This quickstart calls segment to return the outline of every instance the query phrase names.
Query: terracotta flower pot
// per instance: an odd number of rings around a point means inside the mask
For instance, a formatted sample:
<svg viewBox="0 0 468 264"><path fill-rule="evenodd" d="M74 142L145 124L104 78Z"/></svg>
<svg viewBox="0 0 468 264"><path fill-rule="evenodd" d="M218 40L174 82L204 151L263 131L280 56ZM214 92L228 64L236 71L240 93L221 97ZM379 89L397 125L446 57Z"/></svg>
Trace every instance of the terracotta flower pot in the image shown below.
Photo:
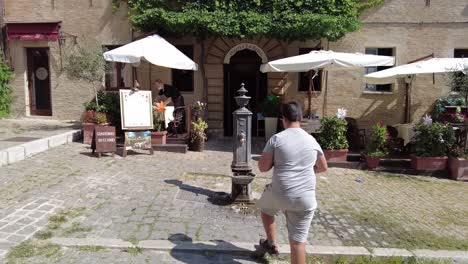
<svg viewBox="0 0 468 264"><path fill-rule="evenodd" d="M444 170L447 168L448 158L446 157L423 157L411 156L411 167L416 170L433 171Z"/></svg>
<svg viewBox="0 0 468 264"><path fill-rule="evenodd" d="M379 166L380 158L378 157L373 157L363 154L364 160L366 163L366 167L370 170L372 170L378 167Z"/></svg>
<svg viewBox="0 0 468 264"><path fill-rule="evenodd" d="M331 162L342 163L347 161L347 157L348 151L347 149L342 149L344 150L324 150L324 154L327 161L327 162Z"/></svg>
<svg viewBox="0 0 468 264"><path fill-rule="evenodd" d="M86 144L91 145L93 137L94 131L94 127L97 125L94 123L82 123L83 127L83 144Z"/></svg>
<svg viewBox="0 0 468 264"><path fill-rule="evenodd" d="M455 180L466 181L468 181L468 159L450 157L448 161L448 164L450 172L451 178Z"/></svg>
<svg viewBox="0 0 468 264"><path fill-rule="evenodd" d="M198 138L192 141L191 139L189 142L189 148L191 151L202 152L204 151L205 143L206 142L202 139Z"/></svg>
<svg viewBox="0 0 468 264"><path fill-rule="evenodd" d="M152 145L162 145L166 144L167 135L167 131L159 131L155 132L151 132L151 141Z"/></svg>

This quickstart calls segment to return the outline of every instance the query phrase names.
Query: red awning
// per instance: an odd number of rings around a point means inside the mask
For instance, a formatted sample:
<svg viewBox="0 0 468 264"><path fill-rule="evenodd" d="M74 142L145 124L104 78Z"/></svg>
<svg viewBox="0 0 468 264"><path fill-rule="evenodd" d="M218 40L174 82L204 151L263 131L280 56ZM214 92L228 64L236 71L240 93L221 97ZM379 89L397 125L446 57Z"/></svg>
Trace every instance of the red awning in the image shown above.
<svg viewBox="0 0 468 264"><path fill-rule="evenodd" d="M59 36L60 22L48 22L46 23L6 23L6 29L7 39L10 40L26 40L24 41L40 40L57 41Z"/></svg>

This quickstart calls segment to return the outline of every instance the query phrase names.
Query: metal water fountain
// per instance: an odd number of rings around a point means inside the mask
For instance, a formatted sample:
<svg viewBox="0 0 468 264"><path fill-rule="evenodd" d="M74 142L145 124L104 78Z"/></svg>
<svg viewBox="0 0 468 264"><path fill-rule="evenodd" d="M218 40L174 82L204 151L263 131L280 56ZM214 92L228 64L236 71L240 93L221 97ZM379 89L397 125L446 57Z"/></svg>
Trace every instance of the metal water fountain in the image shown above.
<svg viewBox="0 0 468 264"><path fill-rule="evenodd" d="M246 96L247 92L245 86L242 82L241 87L238 91L239 96L234 97L239 108L233 112L233 126L234 130L233 137L234 142L233 147L233 159L231 167L233 173L232 178L232 184L231 201L239 203L248 203L252 202L252 189L251 184L255 176L252 172L251 159L251 134L252 112L247 109L246 107L251 97Z"/></svg>

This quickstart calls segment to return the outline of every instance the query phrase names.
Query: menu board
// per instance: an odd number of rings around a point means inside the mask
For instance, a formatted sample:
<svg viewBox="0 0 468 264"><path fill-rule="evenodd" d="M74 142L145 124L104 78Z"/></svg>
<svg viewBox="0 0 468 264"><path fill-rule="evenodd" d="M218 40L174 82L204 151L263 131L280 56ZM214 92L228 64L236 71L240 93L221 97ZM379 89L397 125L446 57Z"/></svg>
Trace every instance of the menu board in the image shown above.
<svg viewBox="0 0 468 264"><path fill-rule="evenodd" d="M153 117L152 100L152 96L151 91L127 90L121 89L120 92L121 119L122 125L122 130L144 130L153 129Z"/></svg>
<svg viewBox="0 0 468 264"><path fill-rule="evenodd" d="M93 139L92 143L92 147L93 153L97 152L99 157L100 157L100 153L115 153L117 149L116 142L116 138L115 127L113 126L95 126Z"/></svg>

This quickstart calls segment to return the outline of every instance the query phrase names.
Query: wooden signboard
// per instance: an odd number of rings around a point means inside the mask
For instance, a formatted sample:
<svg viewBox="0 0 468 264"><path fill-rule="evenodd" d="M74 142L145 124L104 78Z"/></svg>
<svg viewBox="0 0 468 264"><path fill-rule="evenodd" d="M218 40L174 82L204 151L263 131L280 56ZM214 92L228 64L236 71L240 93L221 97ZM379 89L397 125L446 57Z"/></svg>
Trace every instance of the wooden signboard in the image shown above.
<svg viewBox="0 0 468 264"><path fill-rule="evenodd" d="M92 154L97 153L99 158L101 157L101 153L112 153L113 157L117 149L116 140L116 134L114 126L95 126L93 138L92 143Z"/></svg>
<svg viewBox="0 0 468 264"><path fill-rule="evenodd" d="M121 116L122 128L124 130L148 130L153 129L153 116L152 95L151 91L127 90L122 89L119 91L120 97Z"/></svg>
<svg viewBox="0 0 468 264"><path fill-rule="evenodd" d="M129 132L125 132L125 141L123 153L123 157L126 157L128 148L129 149L136 149L149 150L151 155L153 154L153 150L151 140L151 131L133 131Z"/></svg>

